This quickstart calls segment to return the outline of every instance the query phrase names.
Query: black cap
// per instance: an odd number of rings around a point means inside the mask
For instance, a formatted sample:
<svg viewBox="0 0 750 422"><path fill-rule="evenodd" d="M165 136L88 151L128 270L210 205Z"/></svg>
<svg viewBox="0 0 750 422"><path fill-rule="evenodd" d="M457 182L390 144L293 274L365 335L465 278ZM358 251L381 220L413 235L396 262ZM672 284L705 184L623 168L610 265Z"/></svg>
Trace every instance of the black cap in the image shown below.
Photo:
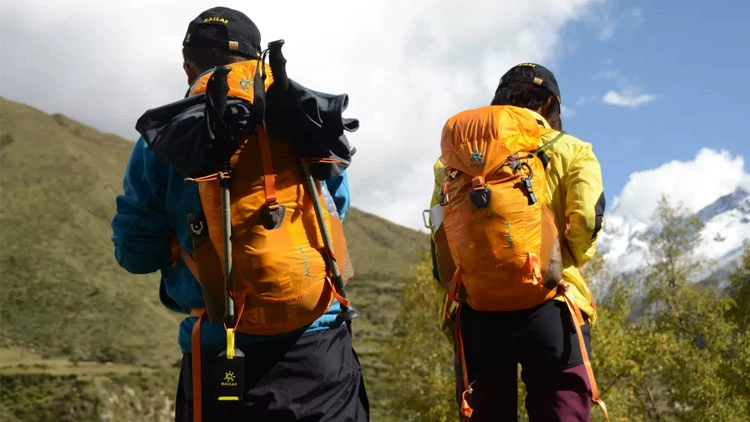
<svg viewBox="0 0 750 422"><path fill-rule="evenodd" d="M185 37L183 41L183 46L211 47L218 48L252 58L259 57L261 52L261 38L259 29L246 15L238 11L223 7L214 7L203 12L190 23Z"/></svg>
<svg viewBox="0 0 750 422"><path fill-rule="evenodd" d="M554 96L561 105L561 100L559 88L555 77L553 73L542 65L531 63L521 63L508 70L500 79L497 89L507 84L514 82L520 82L531 83L543 87ZM532 70L533 76L523 75L528 72L518 72L523 68L528 68Z"/></svg>

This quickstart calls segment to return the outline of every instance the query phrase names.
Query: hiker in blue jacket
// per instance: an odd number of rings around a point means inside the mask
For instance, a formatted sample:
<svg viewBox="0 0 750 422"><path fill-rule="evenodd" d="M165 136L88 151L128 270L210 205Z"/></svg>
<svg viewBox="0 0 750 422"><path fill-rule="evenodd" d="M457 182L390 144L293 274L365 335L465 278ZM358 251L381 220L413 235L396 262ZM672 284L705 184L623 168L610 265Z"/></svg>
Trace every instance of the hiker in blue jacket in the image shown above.
<svg viewBox="0 0 750 422"><path fill-rule="evenodd" d="M123 185L124 193L116 197L116 212L111 223L116 260L126 271L137 274L161 273L159 292L161 302L169 309L187 315L180 324L178 338L183 357L177 395L175 421L194 421L191 373L191 331L205 305L200 286L174 246L191 251L192 245L186 222L188 214L202 210L197 184L183 182L184 176L151 149L142 137L136 143L126 168ZM340 303L335 300L329 310L308 326L291 333L273 336L255 336L237 333L236 347L253 351L252 359L246 359L245 366L258 365L257 379L245 381L247 397L263 397L262 401L246 403L221 416L231 415L244 420L305 421L369 421L369 408L360 366L344 323L335 320L340 311ZM240 12L225 8L213 8L202 13L194 22L224 21L231 33L259 48L260 35L252 21ZM201 354L214 356L227 347L224 325L203 320L201 331ZM342 221L350 204L347 174L343 173L322 183L324 195L331 196ZM186 57L184 68L190 85L202 74L216 66L249 59L239 51L224 51L218 48L210 69L202 69ZM219 413L211 413L212 399L207 399L204 391L203 418L214 421ZM172 243L176 237L178 245Z"/></svg>
<svg viewBox="0 0 750 422"><path fill-rule="evenodd" d="M117 211L112 221L115 256L119 264L130 273L145 274L161 271L159 294L161 302L172 311L188 314L194 309L206 308L200 287L181 257L174 268L170 241L174 230L186 249L190 243L187 224L183 224L188 214L201 208L197 185L183 182L183 176L160 157L153 153L141 137L136 143L126 169L123 185L124 193L116 198ZM331 194L342 219L350 203L348 180L346 171L339 176L324 182ZM220 351L225 345L225 334L223 325L204 322L202 343L208 351ZM190 353L192 326L196 319L196 315L186 317L180 324L178 343L183 353ZM329 311L311 325L307 331L312 331L338 327L335 318L339 311L339 303L335 301ZM238 335L238 343L245 341L259 341L267 339Z"/></svg>

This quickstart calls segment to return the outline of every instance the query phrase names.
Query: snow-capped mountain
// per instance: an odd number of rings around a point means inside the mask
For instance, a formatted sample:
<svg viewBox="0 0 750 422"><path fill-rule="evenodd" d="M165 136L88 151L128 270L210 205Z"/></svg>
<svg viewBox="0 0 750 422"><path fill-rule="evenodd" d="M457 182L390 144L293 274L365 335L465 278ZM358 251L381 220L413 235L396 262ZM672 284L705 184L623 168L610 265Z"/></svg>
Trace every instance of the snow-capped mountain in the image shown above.
<svg viewBox="0 0 750 422"><path fill-rule="evenodd" d="M697 216L705 223L701 233L701 242L695 253L711 262L710 273L725 273L731 270L750 241L750 192L741 186L732 193L721 197L697 212ZM644 222L615 212L605 216L605 224L597 245L614 272L621 274L630 272L643 266L649 258L649 247L644 235L650 230L656 229L653 222ZM701 279L710 274L700 274Z"/></svg>

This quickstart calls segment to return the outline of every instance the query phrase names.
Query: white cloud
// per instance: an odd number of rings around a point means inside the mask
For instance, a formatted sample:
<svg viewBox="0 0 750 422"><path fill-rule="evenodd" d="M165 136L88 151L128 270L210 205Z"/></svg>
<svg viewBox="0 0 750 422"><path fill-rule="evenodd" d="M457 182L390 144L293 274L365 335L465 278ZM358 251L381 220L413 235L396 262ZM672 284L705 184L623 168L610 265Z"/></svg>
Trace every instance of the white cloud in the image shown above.
<svg viewBox="0 0 750 422"><path fill-rule="evenodd" d="M597 96L583 96L585 97L580 97L576 100L575 104L580 107L580 106L584 106L589 104L598 102L598 100L599 100Z"/></svg>
<svg viewBox="0 0 750 422"><path fill-rule="evenodd" d="M561 105L560 113L562 117L572 117L576 115L576 113L575 109L573 109L564 105Z"/></svg>
<svg viewBox="0 0 750 422"><path fill-rule="evenodd" d="M353 205L410 227L421 227L421 210L428 205L432 186L432 163L439 154L440 133L446 118L463 109L487 104L503 71L520 61L540 61L555 69L560 30L571 21L585 20L590 9L609 0L539 0L534 2L469 0L460 2L446 0L286 2L252 2L228 0L223 4L246 12L261 29L264 47L269 41L284 37L289 76L312 88L333 93L349 93L351 103L346 116L360 118L361 129L348 137L358 151L350 170ZM180 45L188 22L210 5L198 0L156 2L136 0L126 2L77 0L57 1L28 0L0 3L3 19L0 30L3 75L0 95L53 112L60 112L104 130L135 139L134 122L147 109L181 98L187 86L181 67Z"/></svg>
<svg viewBox="0 0 750 422"><path fill-rule="evenodd" d="M745 190L745 191L750 192L750 174L745 174L738 184L738 186Z"/></svg>
<svg viewBox="0 0 750 422"><path fill-rule="evenodd" d="M614 200L611 214L646 223L650 220L661 195L666 194L674 204L682 203L687 209L695 212L712 203L720 197L731 193L740 186L750 190L750 176L744 171L744 160L742 156L733 156L725 150L718 151L704 147L696 155L693 161L672 161L664 164L657 168L633 173L619 195Z"/></svg>
<svg viewBox="0 0 750 422"><path fill-rule="evenodd" d="M601 102L611 105L630 108L634 109L658 99L658 95L649 93L645 93L643 89L636 85L633 79L637 80L637 76L633 78L624 77L620 72L612 70L598 72L594 79L610 81L614 82L617 88L608 90L601 98Z"/></svg>
<svg viewBox="0 0 750 422"><path fill-rule="evenodd" d="M631 14L632 22L636 25L638 25L644 22L645 20L643 16L642 11L640 8L635 8L631 10Z"/></svg>
<svg viewBox="0 0 750 422"><path fill-rule="evenodd" d="M591 104L600 104L602 103L617 106L631 108L635 109L643 105L657 100L660 96L656 94L646 93L629 78L614 70L601 71L594 75L593 79L599 81L611 81L605 83L609 84L613 82L617 89L610 89L603 95L594 95L582 96L577 99L575 103L579 107ZM608 67L612 66L612 60L606 60Z"/></svg>
<svg viewBox="0 0 750 422"><path fill-rule="evenodd" d="M628 10L621 10L616 2L607 2L601 7L587 10L588 16L587 23L597 31L599 41L607 41L613 38L617 32L623 29L635 30L645 21L641 8L635 8Z"/></svg>
<svg viewBox="0 0 750 422"><path fill-rule="evenodd" d="M620 91L610 90L602 97L602 101L606 104L617 106L632 108L636 108L640 106L656 100L657 96L653 94L638 94L629 90Z"/></svg>
<svg viewBox="0 0 750 422"><path fill-rule="evenodd" d="M617 25L617 21L608 15L603 15L599 23L599 28L600 32L599 37L600 41L605 41L609 40L613 37L616 31Z"/></svg>

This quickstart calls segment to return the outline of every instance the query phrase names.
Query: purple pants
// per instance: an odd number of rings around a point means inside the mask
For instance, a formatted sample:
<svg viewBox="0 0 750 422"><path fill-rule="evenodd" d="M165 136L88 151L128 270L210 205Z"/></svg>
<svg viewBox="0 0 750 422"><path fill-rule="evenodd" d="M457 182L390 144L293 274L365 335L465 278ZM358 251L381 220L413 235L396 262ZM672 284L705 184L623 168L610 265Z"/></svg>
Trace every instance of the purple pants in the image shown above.
<svg viewBox="0 0 750 422"><path fill-rule="evenodd" d="M469 380L474 392L467 398L473 410L471 422L498 421L518 421L518 400L517 367L521 364L521 378L527 390L525 405L530 421L589 421L591 409L591 389L583 362L575 328L566 305L557 301L550 301L533 308L510 312L482 312L474 310L464 304L461 311L461 328ZM459 407L464 389L460 364L456 362L456 396ZM587 349L590 355L590 329L587 321L582 329Z"/></svg>

